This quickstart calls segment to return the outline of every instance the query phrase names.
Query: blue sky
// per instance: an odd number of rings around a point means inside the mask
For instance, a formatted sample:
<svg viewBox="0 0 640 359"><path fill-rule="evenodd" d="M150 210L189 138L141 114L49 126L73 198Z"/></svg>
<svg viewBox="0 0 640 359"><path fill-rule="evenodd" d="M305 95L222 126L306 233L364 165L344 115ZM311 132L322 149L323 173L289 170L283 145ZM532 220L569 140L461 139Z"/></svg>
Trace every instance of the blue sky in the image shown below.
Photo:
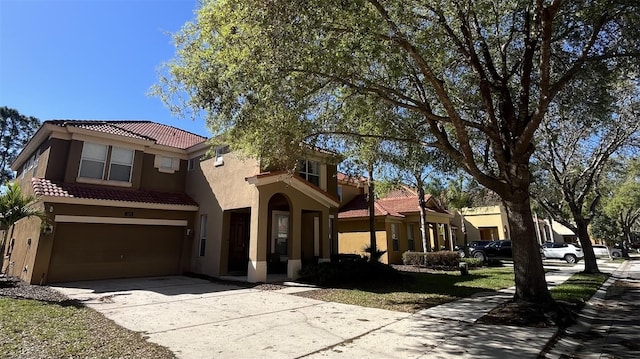
<svg viewBox="0 0 640 359"><path fill-rule="evenodd" d="M0 0L0 106L13 107L25 115L37 116L41 121L52 119L140 119L156 121L184 129L205 136L209 135L203 120L195 120L174 118L158 98L147 96L148 89L157 81L157 68L174 56L175 51L169 34L178 31L184 23L194 18L198 0Z"/></svg>

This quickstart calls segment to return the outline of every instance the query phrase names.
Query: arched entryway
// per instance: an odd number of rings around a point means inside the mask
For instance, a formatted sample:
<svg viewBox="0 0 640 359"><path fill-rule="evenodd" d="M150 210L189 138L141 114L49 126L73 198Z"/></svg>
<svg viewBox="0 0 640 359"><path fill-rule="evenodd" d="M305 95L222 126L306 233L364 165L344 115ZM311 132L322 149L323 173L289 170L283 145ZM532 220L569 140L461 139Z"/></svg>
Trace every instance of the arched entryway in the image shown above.
<svg viewBox="0 0 640 359"><path fill-rule="evenodd" d="M280 273L287 274L287 263L291 253L291 227L292 223L291 218L291 204L289 199L282 193L276 193L270 199L268 205L268 216L269 220L267 233L269 234L267 246L268 250L268 258L267 273L271 274Z"/></svg>

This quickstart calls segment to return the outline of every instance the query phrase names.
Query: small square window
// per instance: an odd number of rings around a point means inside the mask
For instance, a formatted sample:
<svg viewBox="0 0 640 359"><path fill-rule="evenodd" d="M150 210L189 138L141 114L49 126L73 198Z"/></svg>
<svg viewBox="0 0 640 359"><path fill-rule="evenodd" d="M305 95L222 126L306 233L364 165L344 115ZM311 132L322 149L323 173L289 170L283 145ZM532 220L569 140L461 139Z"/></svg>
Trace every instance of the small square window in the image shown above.
<svg viewBox="0 0 640 359"><path fill-rule="evenodd" d="M164 169L173 169L173 158L167 157L161 157L160 160L160 167Z"/></svg>

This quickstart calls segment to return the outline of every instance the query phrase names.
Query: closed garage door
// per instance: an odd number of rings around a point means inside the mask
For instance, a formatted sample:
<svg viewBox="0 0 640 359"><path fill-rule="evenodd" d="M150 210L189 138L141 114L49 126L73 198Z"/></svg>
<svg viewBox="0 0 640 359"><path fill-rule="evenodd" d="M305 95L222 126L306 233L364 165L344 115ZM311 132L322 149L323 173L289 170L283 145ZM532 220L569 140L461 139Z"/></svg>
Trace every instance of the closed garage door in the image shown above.
<svg viewBox="0 0 640 359"><path fill-rule="evenodd" d="M63 223L58 223L55 232L55 237L47 279L48 283L68 281L180 274L180 265L181 249L184 231L184 227L104 224Z"/></svg>

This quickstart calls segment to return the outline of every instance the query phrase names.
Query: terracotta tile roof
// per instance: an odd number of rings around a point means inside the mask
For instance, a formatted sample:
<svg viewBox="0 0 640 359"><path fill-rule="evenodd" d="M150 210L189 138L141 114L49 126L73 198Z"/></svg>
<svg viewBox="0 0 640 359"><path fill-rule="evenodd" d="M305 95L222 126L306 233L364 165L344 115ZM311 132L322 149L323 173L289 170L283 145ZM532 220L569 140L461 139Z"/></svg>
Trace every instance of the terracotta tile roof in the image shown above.
<svg viewBox="0 0 640 359"><path fill-rule="evenodd" d="M71 126L108 134L153 141L160 145L182 149L188 148L199 143L204 142L206 138L174 127L149 121L110 121L88 120L53 120L44 122L63 127Z"/></svg>
<svg viewBox="0 0 640 359"><path fill-rule="evenodd" d="M199 206L196 202L185 193L176 193L137 189L99 186L80 184L65 183L39 178L32 178L32 183L36 196L59 197L86 199L105 200L153 204L177 205L192 206Z"/></svg>
<svg viewBox="0 0 640 359"><path fill-rule="evenodd" d="M418 195L411 195L411 190L407 187L408 191L396 192L391 193L395 197L387 197L379 199L375 201L375 216L386 216L403 217L407 214L419 212ZM343 206L339 211L339 218L355 218L368 217L368 203L366 199L366 195L359 195L351 201ZM428 203L427 211L434 213L449 213L434 202L430 202L431 195L425 197Z"/></svg>
<svg viewBox="0 0 640 359"><path fill-rule="evenodd" d="M369 217L369 208L367 199L367 195L359 195L339 209L338 219ZM395 211L390 211L386 208L380 204L380 200L376 200L374 204L374 211L376 217L381 216L386 216L405 217L402 214Z"/></svg>

